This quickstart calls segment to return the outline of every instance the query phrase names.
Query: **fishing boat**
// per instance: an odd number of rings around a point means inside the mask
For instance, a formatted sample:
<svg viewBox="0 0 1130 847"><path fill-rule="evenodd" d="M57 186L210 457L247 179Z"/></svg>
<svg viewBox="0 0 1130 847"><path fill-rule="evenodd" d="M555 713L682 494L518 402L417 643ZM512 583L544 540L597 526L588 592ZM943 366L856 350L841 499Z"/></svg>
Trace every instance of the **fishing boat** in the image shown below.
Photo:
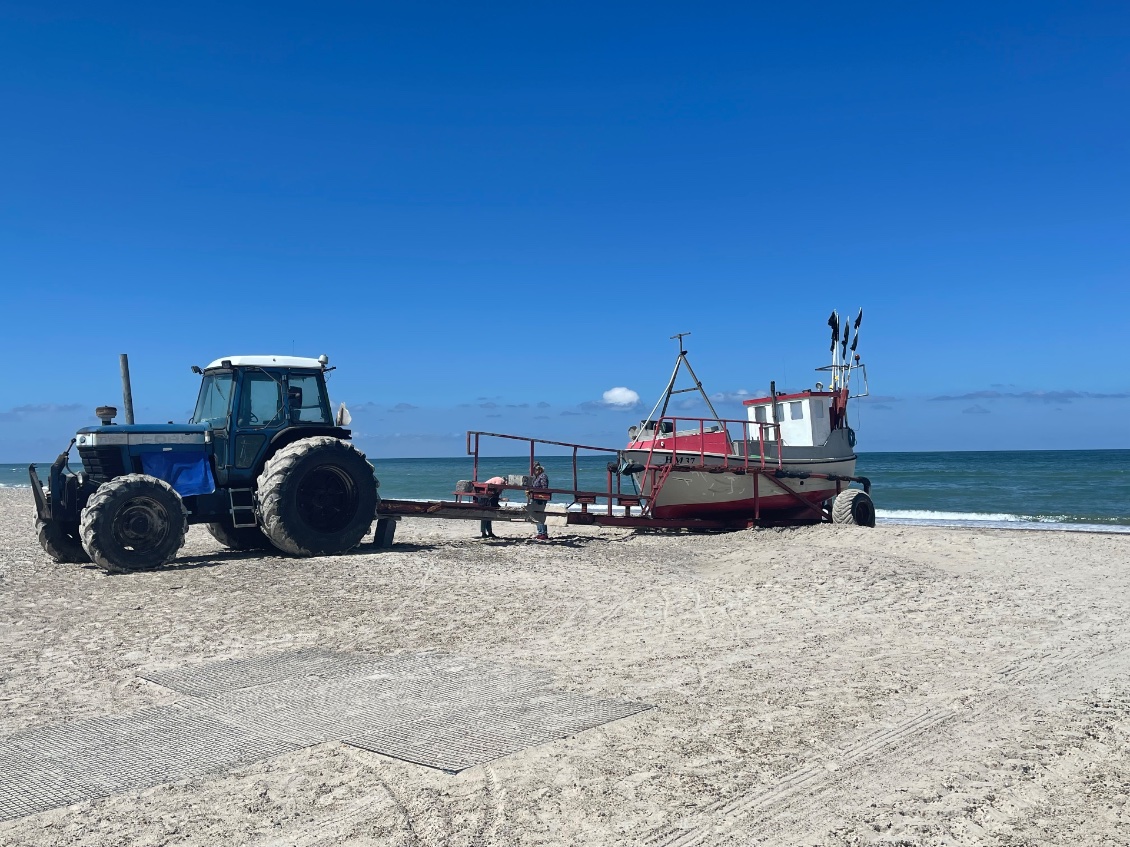
<svg viewBox="0 0 1130 847"><path fill-rule="evenodd" d="M857 351L862 309L854 321L841 322L837 311L827 320L832 334L831 364L815 369L829 380L797 392L778 392L773 381L767 395L745 399L746 419L720 418L689 361L683 341L688 332L672 336L680 345L672 377L648 417L628 430L629 442L622 452L623 472L632 476L652 518L659 520L733 520L761 525L817 523L823 521L874 526L875 510L869 495L870 481L856 475L856 436L848 421L848 402L868 393L866 371ZM686 417L668 414L673 396L697 391L709 412L709 417ZM676 387L684 367L694 384L689 387ZM860 390L852 394L853 375Z"/></svg>

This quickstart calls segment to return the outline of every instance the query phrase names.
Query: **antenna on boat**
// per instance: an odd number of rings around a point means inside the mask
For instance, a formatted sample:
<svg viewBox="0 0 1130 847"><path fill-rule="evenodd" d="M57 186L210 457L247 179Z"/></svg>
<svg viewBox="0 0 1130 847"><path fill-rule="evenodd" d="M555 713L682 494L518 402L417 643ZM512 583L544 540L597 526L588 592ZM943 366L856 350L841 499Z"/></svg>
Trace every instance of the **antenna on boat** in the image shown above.
<svg viewBox="0 0 1130 847"><path fill-rule="evenodd" d="M851 358L848 357L846 348L848 327L845 326L844 342L845 346L844 357L844 387L847 388L849 384L853 365ZM861 307L854 321L854 333L852 342L849 349L858 361L858 355L856 352L858 344L859 328L862 321L863 311Z"/></svg>
<svg viewBox="0 0 1130 847"><path fill-rule="evenodd" d="M828 325L831 329L831 339L830 352L832 353L831 372L832 376L831 385L831 389L834 391L838 382L838 375L837 367L839 363L839 359L836 352L839 340L840 318L837 310L833 310L828 320Z"/></svg>
<svg viewBox="0 0 1130 847"><path fill-rule="evenodd" d="M820 371L831 371L831 379L829 390L834 393L843 390L850 390L850 381L855 370L861 370L864 383L863 393L853 396L867 396L867 381L866 368L860 362L858 351L859 332L864 310L860 308L854 321L847 317L842 323L838 311L833 310L827 322L831 330L831 365L816 369ZM841 336L840 330L842 326L843 332Z"/></svg>

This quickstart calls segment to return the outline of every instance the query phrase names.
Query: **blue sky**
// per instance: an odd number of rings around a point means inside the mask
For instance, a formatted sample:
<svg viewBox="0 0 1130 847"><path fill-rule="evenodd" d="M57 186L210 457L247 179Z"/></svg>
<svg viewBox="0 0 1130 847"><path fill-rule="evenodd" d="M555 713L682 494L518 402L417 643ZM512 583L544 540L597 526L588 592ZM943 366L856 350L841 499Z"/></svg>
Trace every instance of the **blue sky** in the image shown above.
<svg viewBox="0 0 1130 847"><path fill-rule="evenodd" d="M830 309L866 311L860 345L875 398L858 404L860 450L1127 447L1130 379L1121 361L1130 335L1130 108L1130 7L1124 3L772 4L405 4L355 3L37 4L0 2L0 306L7 371L0 411L0 461L49 460L98 404L118 400L118 353L130 353L139 420L185 419L197 391L189 366L238 353L328 354L336 365L331 392L354 408L358 441L374 456L458 455L465 429L481 428L616 446L641 409L603 404L606 390L628 387L649 407L669 376L676 332L688 332L692 363L712 394L808 385L828 356L824 322Z"/></svg>

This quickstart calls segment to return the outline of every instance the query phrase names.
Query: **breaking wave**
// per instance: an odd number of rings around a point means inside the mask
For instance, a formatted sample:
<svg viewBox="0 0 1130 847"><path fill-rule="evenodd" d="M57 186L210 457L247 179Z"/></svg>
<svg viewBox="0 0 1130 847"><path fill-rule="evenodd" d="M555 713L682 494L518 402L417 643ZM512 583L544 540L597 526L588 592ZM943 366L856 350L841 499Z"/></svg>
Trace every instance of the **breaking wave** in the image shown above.
<svg viewBox="0 0 1130 847"><path fill-rule="evenodd" d="M1002 513L956 512L925 510L892 510L876 509L878 523L916 525L951 526L1046 530L1130 533L1130 518L1098 516L1044 515L1029 515Z"/></svg>

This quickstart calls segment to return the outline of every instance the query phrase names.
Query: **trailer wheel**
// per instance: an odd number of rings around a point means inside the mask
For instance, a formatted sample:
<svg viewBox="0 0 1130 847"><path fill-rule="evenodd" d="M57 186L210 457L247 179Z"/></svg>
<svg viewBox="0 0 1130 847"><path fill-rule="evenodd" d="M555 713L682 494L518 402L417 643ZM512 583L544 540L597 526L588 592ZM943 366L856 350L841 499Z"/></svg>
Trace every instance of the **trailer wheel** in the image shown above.
<svg viewBox="0 0 1130 847"><path fill-rule="evenodd" d="M273 545L258 526L252 527L235 527L228 524L218 522L205 524L207 530L215 540L228 549L239 550L273 549Z"/></svg>
<svg viewBox="0 0 1130 847"><path fill-rule="evenodd" d="M82 546L78 524L66 524L56 521L37 519L36 523L37 537L42 548L56 563L72 563L77 564L86 563L91 560Z"/></svg>
<svg viewBox="0 0 1130 847"><path fill-rule="evenodd" d="M876 522L876 516L874 504L869 495L860 489L849 488L842 491L834 498L832 506L832 517L833 523L858 525L868 527L874 527Z"/></svg>
<svg viewBox="0 0 1130 847"><path fill-rule="evenodd" d="M83 547L92 561L110 573L121 573L158 567L171 561L184 543L187 529L186 512L180 497L167 482L148 475L130 474L109 481L101 485L90 498L81 515L80 532Z"/></svg>
<svg viewBox="0 0 1130 847"><path fill-rule="evenodd" d="M276 548L296 556L332 555L350 550L359 544L373 523L377 500L377 485L373 470L362 452L347 441L327 436L319 436L301 440L284 447L268 460L258 480L257 496L264 534Z"/></svg>

